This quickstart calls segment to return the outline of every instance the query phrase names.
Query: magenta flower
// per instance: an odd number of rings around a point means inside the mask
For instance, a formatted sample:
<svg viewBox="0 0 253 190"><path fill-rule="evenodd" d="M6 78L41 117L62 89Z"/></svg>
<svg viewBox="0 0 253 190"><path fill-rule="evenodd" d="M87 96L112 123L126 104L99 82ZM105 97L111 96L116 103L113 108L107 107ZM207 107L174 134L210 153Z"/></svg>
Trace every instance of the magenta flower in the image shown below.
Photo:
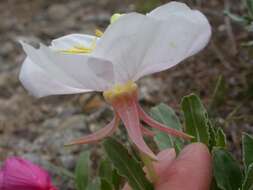
<svg viewBox="0 0 253 190"><path fill-rule="evenodd" d="M49 175L45 170L29 161L16 157L11 157L6 160L3 165L1 170L0 171L0 190L57 190L53 185L51 182L50 176Z"/></svg>

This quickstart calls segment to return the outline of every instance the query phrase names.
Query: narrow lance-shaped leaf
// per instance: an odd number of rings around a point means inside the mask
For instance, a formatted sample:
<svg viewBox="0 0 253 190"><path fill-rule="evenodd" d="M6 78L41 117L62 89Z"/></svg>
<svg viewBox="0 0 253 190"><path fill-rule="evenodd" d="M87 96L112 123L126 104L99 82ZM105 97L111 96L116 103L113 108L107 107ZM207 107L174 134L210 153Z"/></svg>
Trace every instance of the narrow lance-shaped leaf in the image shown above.
<svg viewBox="0 0 253 190"><path fill-rule="evenodd" d="M119 190L119 189L121 182L121 177L116 170L116 169L113 168L112 164L109 159L105 159L100 162L99 173L99 175L101 179L105 179L113 188L115 190ZM105 185L101 182L101 187L102 185L105 186L106 186L106 183Z"/></svg>
<svg viewBox="0 0 253 190"><path fill-rule="evenodd" d="M219 147L226 148L226 136L223 130L221 130L223 129L219 127L216 133L216 139L215 137L216 142L216 146Z"/></svg>
<svg viewBox="0 0 253 190"><path fill-rule="evenodd" d="M89 168L89 157L90 155L88 151L81 153L80 157L76 165L75 172L75 183L77 190L86 190L87 186L88 186L89 178L89 172L88 174Z"/></svg>
<svg viewBox="0 0 253 190"><path fill-rule="evenodd" d="M105 159L106 160L103 160L100 162L99 173L100 178L106 179L107 181L111 183L112 181L112 177L113 169L111 164L109 160Z"/></svg>
<svg viewBox="0 0 253 190"><path fill-rule="evenodd" d="M209 143L209 132L208 119L207 112L200 100L199 97L194 94L190 94L192 95L186 96L184 97L181 104L185 119L186 132L191 135L195 137L194 141L205 143L207 146Z"/></svg>
<svg viewBox="0 0 253 190"><path fill-rule="evenodd" d="M253 164L249 165L249 166L245 176L242 186L242 190L253 190Z"/></svg>
<svg viewBox="0 0 253 190"><path fill-rule="evenodd" d="M141 166L136 160L132 158L127 149L121 144L115 140L111 138L109 138L103 142L103 145L105 150L108 157L112 162L115 168L118 170L119 174L127 178L128 182L133 189L134 190L153 190L153 186L152 185L147 179L143 170Z"/></svg>
<svg viewBox="0 0 253 190"><path fill-rule="evenodd" d="M246 173L242 186L242 190L253 190L253 164L250 164L246 172Z"/></svg>
<svg viewBox="0 0 253 190"><path fill-rule="evenodd" d="M114 190L119 190L120 188L120 186L122 182L122 178L118 173L116 169L113 169L112 178L112 183L114 187Z"/></svg>
<svg viewBox="0 0 253 190"><path fill-rule="evenodd" d="M220 148L214 148L213 151L213 168L214 177L216 181L218 187L223 190L237 190L240 188L242 181L242 173L239 165L234 159L229 152L224 149Z"/></svg>
<svg viewBox="0 0 253 190"><path fill-rule="evenodd" d="M250 135L246 133L243 134L242 142L243 156L243 160L245 168L246 171L249 166L249 165L253 163L253 136Z"/></svg>
<svg viewBox="0 0 253 190"><path fill-rule="evenodd" d="M159 105L152 108L151 111L151 116L156 120L161 123L165 124L167 126L178 130L182 130L180 122L178 118L173 109L168 106L167 105L162 103L162 104ZM162 132L158 132L155 136L154 138L160 150L165 150L163 149L171 148L175 146L180 151L183 145L183 141L181 139L170 136Z"/></svg>

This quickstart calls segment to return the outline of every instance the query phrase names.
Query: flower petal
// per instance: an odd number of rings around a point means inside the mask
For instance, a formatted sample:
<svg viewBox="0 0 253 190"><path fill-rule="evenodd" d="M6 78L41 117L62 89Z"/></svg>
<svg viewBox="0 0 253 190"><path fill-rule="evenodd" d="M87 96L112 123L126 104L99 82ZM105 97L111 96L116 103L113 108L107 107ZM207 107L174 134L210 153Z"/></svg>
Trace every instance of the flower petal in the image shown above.
<svg viewBox="0 0 253 190"><path fill-rule="evenodd" d="M149 147L148 147L143 138L141 129L140 124L137 107L136 106L135 99L131 98L132 99L121 101L117 101L113 103L113 106L115 110L119 115L123 122L125 126L129 136L131 140L137 147L140 151L147 155L151 157L152 159L157 160L156 156L154 154Z"/></svg>
<svg viewBox="0 0 253 190"><path fill-rule="evenodd" d="M119 83L125 83L130 80L137 80L145 75L165 70L179 63L179 62L201 50L206 45L209 40L211 32L210 26L204 15L198 11L189 11L177 12L173 11L164 19L157 19L151 16L145 16L140 14L134 13L127 14L123 16L116 22L108 27L104 34L101 38L93 54L99 57L107 57L114 64L115 70L115 80Z"/></svg>
<svg viewBox="0 0 253 190"><path fill-rule="evenodd" d="M29 59L25 61L20 74L21 81L25 81L24 86L33 94L40 96L58 94L62 93L63 94L78 93L88 91L103 91L110 88L114 78L113 71L113 65L108 61L93 57L85 55L70 55L64 54L50 50L49 48L41 44L39 49L36 49L29 45L22 42L23 47L27 54ZM44 83L49 81L48 88L39 89L33 87L39 84ZM57 86L63 88L61 89L57 88L52 90L51 86ZM35 73L40 73L41 77L37 76L36 78ZM49 83L52 78L52 84ZM42 78L44 77L48 79Z"/></svg>
<svg viewBox="0 0 253 190"><path fill-rule="evenodd" d="M117 116L115 116L113 120L106 126L99 130L91 134L81 138L73 141L65 145L68 146L79 144L85 144L96 143L104 138L105 138L113 134L117 128L119 124L119 117Z"/></svg>
<svg viewBox="0 0 253 190"><path fill-rule="evenodd" d="M186 4L179 2L170 2L168 3L163 5L156 8L146 15L158 19L165 19L169 17L170 17L171 14L180 12L191 11L191 10Z"/></svg>
<svg viewBox="0 0 253 190"><path fill-rule="evenodd" d="M27 160L15 157L13 157L6 160L3 166L2 173L3 171L3 189L8 190L18 189L19 190L39 190L37 189L45 190L49 190L50 188L54 189L52 184L51 183L50 177L47 172L43 169Z"/></svg>
<svg viewBox="0 0 253 190"><path fill-rule="evenodd" d="M80 34L70 34L59 38L52 40L51 45L50 47L54 49L62 50L66 50L74 47L75 46L79 46L90 47L92 44L97 38L96 36Z"/></svg>
<svg viewBox="0 0 253 190"><path fill-rule="evenodd" d="M30 59L31 58L26 58L22 66L20 73L19 78L23 85L33 96L40 97L46 96L54 94L72 94L86 92L93 91L88 89L83 89L71 87L61 83L62 82L56 81L54 77L48 74L48 72L39 66L33 63Z"/></svg>
<svg viewBox="0 0 253 190"><path fill-rule="evenodd" d="M137 104L138 111L141 119L150 126L159 130L173 136L183 138L189 140L193 138L191 136L186 134L181 131L176 130L172 128L168 128L168 127L158 122L153 119L147 114L145 112L140 106L141 105Z"/></svg>

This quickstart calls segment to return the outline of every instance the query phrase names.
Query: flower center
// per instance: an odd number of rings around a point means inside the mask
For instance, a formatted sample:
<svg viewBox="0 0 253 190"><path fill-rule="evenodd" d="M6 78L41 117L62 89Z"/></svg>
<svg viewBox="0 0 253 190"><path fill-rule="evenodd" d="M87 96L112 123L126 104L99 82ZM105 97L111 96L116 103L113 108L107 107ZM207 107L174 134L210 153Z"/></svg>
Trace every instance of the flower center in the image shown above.
<svg viewBox="0 0 253 190"><path fill-rule="evenodd" d="M132 81L130 81L126 83L121 85L117 84L111 89L103 92L103 95L106 101L110 103L111 103L116 100L122 98L131 96L137 93L137 84Z"/></svg>

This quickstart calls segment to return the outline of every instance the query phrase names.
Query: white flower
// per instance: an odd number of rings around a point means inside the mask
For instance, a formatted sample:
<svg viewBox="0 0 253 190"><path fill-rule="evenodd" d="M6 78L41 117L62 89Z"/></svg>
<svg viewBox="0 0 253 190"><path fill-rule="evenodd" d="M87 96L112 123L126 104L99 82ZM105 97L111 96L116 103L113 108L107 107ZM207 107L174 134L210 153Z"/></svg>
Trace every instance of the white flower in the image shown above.
<svg viewBox="0 0 253 190"><path fill-rule="evenodd" d="M140 109L136 97L131 96L134 102L125 105L125 111L123 110L124 105L118 106L118 101L112 101L123 94L136 91L134 82L146 75L162 71L172 67L188 57L198 52L205 47L209 40L211 33L211 28L209 23L205 16L200 12L196 10L192 10L183 3L171 2L155 9L146 15L135 13L124 14L113 18L113 22L105 31L103 35L99 38L95 36L78 34L69 35L53 40L49 48L41 44L39 50L22 42L23 47L27 55L21 70L20 79L24 86L29 92L38 97L60 94L70 94L94 91L99 91L104 92L105 97L114 107L116 114L116 119L99 135L95 133L96 139L92 134L89 142L96 141L104 136L112 132L112 128L118 123L118 116L122 119L127 128L130 137L140 150L154 158L154 154L149 150L142 138L139 141L141 130L139 119L140 117L152 126L158 128L156 124L155 126ZM129 116L133 120L129 123L126 118ZM134 129L131 122L136 122ZM174 133L174 135L181 136L185 135Z"/></svg>

